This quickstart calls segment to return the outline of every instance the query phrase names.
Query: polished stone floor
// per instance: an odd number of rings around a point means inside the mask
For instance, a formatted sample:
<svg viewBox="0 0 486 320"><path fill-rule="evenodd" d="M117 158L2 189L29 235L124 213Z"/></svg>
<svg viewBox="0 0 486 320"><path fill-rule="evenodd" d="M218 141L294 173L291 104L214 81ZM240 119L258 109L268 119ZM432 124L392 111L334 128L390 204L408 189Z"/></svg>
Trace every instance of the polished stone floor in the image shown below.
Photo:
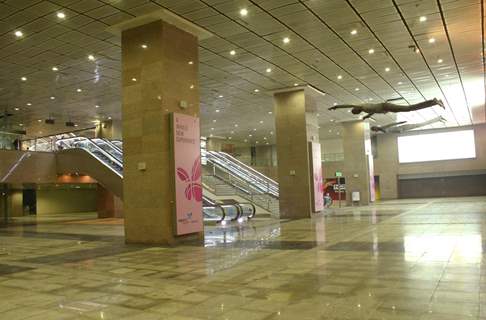
<svg viewBox="0 0 486 320"><path fill-rule="evenodd" d="M17 219L12 226L0 228L0 319L14 320L19 319L169 319L180 320L201 319L288 320L327 319L486 319L486 207L486 197L407 200L382 202L370 207L331 209L323 216L293 221L257 219L245 224L206 227L205 247L187 245L174 248L125 245L122 225L108 221L95 221L91 215L66 215L51 217Z"/></svg>

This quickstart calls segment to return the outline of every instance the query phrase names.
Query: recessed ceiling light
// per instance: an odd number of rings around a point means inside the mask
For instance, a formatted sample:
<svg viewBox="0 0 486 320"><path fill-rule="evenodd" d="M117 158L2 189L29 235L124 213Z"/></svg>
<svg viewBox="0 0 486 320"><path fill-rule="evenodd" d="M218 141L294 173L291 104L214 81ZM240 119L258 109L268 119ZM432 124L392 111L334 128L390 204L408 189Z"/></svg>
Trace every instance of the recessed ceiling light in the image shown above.
<svg viewBox="0 0 486 320"><path fill-rule="evenodd" d="M257 93L261 90L258 89L254 89L254 92Z"/></svg>
<svg viewBox="0 0 486 320"><path fill-rule="evenodd" d="M22 82L23 81L27 81L27 79L24 75L24 77L21 77Z"/></svg>
<svg viewBox="0 0 486 320"><path fill-rule="evenodd" d="M210 137L213 137L213 134L210 134ZM224 221L223 220L223 222L224 222Z"/></svg>
<svg viewBox="0 0 486 320"><path fill-rule="evenodd" d="M131 81L136 82L138 80L136 78L132 78Z"/></svg>
<svg viewBox="0 0 486 320"><path fill-rule="evenodd" d="M215 119L212 120L213 124L214 123L218 121Z"/></svg>
<svg viewBox="0 0 486 320"><path fill-rule="evenodd" d="M141 48L146 49L149 47L145 44L143 44L142 43Z"/></svg>
<svg viewBox="0 0 486 320"><path fill-rule="evenodd" d="M427 17L425 16L421 16L419 19L420 22L424 22L427 21Z"/></svg>
<svg viewBox="0 0 486 320"><path fill-rule="evenodd" d="M51 100L55 100L55 97L53 96L50 97Z"/></svg>
<svg viewBox="0 0 486 320"><path fill-rule="evenodd" d="M247 135L250 137L252 137L252 134Z"/></svg>
<svg viewBox="0 0 486 320"><path fill-rule="evenodd" d="M385 70L386 72L390 72L388 71L392 70L388 67L386 67Z"/></svg>
<svg viewBox="0 0 486 320"><path fill-rule="evenodd" d="M285 37L284 39L283 37L283 43L288 44L290 42L290 38L289 37Z"/></svg>
<svg viewBox="0 0 486 320"><path fill-rule="evenodd" d="M271 115L271 114L274 112L270 111L267 113Z"/></svg>
<svg viewBox="0 0 486 320"><path fill-rule="evenodd" d="M376 51L373 49L369 49L368 52L370 54L372 54Z"/></svg>
<svg viewBox="0 0 486 320"><path fill-rule="evenodd" d="M248 140L246 139L244 139L244 142L248 142Z"/></svg>
<svg viewBox="0 0 486 320"><path fill-rule="evenodd" d="M267 137L263 137L263 140L267 140Z"/></svg>
<svg viewBox="0 0 486 320"><path fill-rule="evenodd" d="M188 63L189 65L193 65L194 62L193 61L189 61Z"/></svg>
<svg viewBox="0 0 486 320"><path fill-rule="evenodd" d="M95 105L95 108L99 108L100 106L99 105Z"/></svg>
<svg viewBox="0 0 486 320"><path fill-rule="evenodd" d="M52 71L56 71L55 72L59 70L58 68L54 66L53 68L52 66Z"/></svg>
<svg viewBox="0 0 486 320"><path fill-rule="evenodd" d="M238 127L238 124L234 124L234 127Z"/></svg>
<svg viewBox="0 0 486 320"><path fill-rule="evenodd" d="M236 51L235 50L231 50L230 53L230 55L234 56L235 54L236 56Z"/></svg>
<svg viewBox="0 0 486 320"><path fill-rule="evenodd" d="M61 12L59 12L55 15L60 19L65 19L66 17L65 13Z"/></svg>
<svg viewBox="0 0 486 320"><path fill-rule="evenodd" d="M435 38L431 38L427 41L432 44L433 42L434 44L436 40L435 39Z"/></svg>
<svg viewBox="0 0 486 320"><path fill-rule="evenodd" d="M271 68L267 68L266 71L268 73L269 73L273 70Z"/></svg>
<svg viewBox="0 0 486 320"><path fill-rule="evenodd" d="M95 57L94 56L90 54L89 56L88 54L88 60L93 61L95 60Z"/></svg>
<svg viewBox="0 0 486 320"><path fill-rule="evenodd" d="M242 15L243 17L248 15L248 10L246 8L242 8L244 9L241 9L239 13L240 13L241 17Z"/></svg>
<svg viewBox="0 0 486 320"><path fill-rule="evenodd" d="M42 119L41 119L36 120L40 123L41 121L42 123Z"/></svg>
<svg viewBox="0 0 486 320"><path fill-rule="evenodd" d="M400 81L401 82L396 83L399 85L402 85L404 83Z"/></svg>
<svg viewBox="0 0 486 320"><path fill-rule="evenodd" d="M218 113L221 111L218 109L216 109L215 112Z"/></svg>
<svg viewBox="0 0 486 320"><path fill-rule="evenodd" d="M352 29L354 30L351 30L350 34L352 35L356 35L358 33L356 29Z"/></svg>
<svg viewBox="0 0 486 320"><path fill-rule="evenodd" d="M253 131L256 131L258 129L254 128Z"/></svg>
<svg viewBox="0 0 486 320"><path fill-rule="evenodd" d="M337 78L339 80L341 80L343 78L342 75L338 75Z"/></svg>
<svg viewBox="0 0 486 320"><path fill-rule="evenodd" d="M109 115L108 120L111 120L113 118L110 116Z"/></svg>
<svg viewBox="0 0 486 320"><path fill-rule="evenodd" d="M228 137L229 140L233 139L231 138L233 137Z"/></svg>
<svg viewBox="0 0 486 320"><path fill-rule="evenodd" d="M78 127L78 124L73 125L76 127Z"/></svg>
<svg viewBox="0 0 486 320"><path fill-rule="evenodd" d="M223 98L224 96L223 95L219 95L218 98Z"/></svg>
<svg viewBox="0 0 486 320"><path fill-rule="evenodd" d="M75 90L78 92L82 92L82 89L79 88Z"/></svg>
<svg viewBox="0 0 486 320"><path fill-rule="evenodd" d="M234 134L234 131L229 132L232 134Z"/></svg>
<svg viewBox="0 0 486 320"><path fill-rule="evenodd" d="M19 123L19 126L23 126L24 124L23 123Z"/></svg>
<svg viewBox="0 0 486 320"><path fill-rule="evenodd" d="M190 89L194 89L196 87L194 85L190 85Z"/></svg>
<svg viewBox="0 0 486 320"><path fill-rule="evenodd" d="M211 130L214 130L214 128L211 128Z"/></svg>
<svg viewBox="0 0 486 320"><path fill-rule="evenodd" d="M334 102L333 105L336 106L337 104L337 102Z"/></svg>
<svg viewBox="0 0 486 320"><path fill-rule="evenodd" d="M258 122L261 124L263 124L265 122L262 120ZM255 130L256 130L256 129L255 128Z"/></svg>
<svg viewBox="0 0 486 320"><path fill-rule="evenodd" d="M295 88L296 87L300 85L298 83L294 83Z"/></svg>
<svg viewBox="0 0 486 320"><path fill-rule="evenodd" d="M273 131L272 132L271 130L270 135L273 135Z"/></svg>
<svg viewBox="0 0 486 320"><path fill-rule="evenodd" d="M32 106L32 103L26 103L27 106Z"/></svg>
<svg viewBox="0 0 486 320"><path fill-rule="evenodd" d="M355 91L359 91L361 89L359 88L355 88Z"/></svg>
<svg viewBox="0 0 486 320"><path fill-rule="evenodd" d="M416 48L415 51L415 53L419 54L420 53L420 49Z"/></svg>
<svg viewBox="0 0 486 320"><path fill-rule="evenodd" d="M438 59L437 61L439 64L443 62L443 59Z"/></svg>
<svg viewBox="0 0 486 320"><path fill-rule="evenodd" d="M19 111L20 109L17 107L14 108L15 111Z"/></svg>
<svg viewBox="0 0 486 320"><path fill-rule="evenodd" d="M22 37L23 36L23 32L19 30L18 30L14 32L14 35L18 38Z"/></svg>

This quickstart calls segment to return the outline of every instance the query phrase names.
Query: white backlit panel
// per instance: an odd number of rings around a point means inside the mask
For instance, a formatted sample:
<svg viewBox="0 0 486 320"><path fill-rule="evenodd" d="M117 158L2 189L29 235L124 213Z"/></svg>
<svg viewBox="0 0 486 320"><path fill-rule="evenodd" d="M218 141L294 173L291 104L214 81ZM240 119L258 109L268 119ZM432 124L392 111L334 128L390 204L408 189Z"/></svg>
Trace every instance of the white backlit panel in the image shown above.
<svg viewBox="0 0 486 320"><path fill-rule="evenodd" d="M399 163L405 163L431 161L472 158L476 158L474 132L473 130L461 130L463 131L444 132L440 133L424 134L399 137L398 138Z"/></svg>

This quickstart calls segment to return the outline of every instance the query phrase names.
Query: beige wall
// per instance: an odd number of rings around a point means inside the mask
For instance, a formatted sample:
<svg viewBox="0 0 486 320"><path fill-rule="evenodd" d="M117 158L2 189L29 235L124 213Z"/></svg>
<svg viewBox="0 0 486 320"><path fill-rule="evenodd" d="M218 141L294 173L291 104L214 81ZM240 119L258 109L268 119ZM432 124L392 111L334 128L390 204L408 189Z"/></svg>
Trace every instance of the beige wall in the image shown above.
<svg viewBox="0 0 486 320"><path fill-rule="evenodd" d="M56 155L53 153L44 152L0 150L0 179L6 179L2 182L11 183L51 183L56 182L57 177L56 166Z"/></svg>
<svg viewBox="0 0 486 320"><path fill-rule="evenodd" d="M417 163L403 164L398 164L398 156L397 135L393 134L379 135L377 144L378 150L378 156L375 160L375 175L380 175L380 182L382 198L398 198L397 181L399 175L421 175L437 173L444 174L460 174L461 172L486 170L486 124L473 126L475 132L476 148L476 158L474 159L435 161ZM456 129L450 129L445 131L458 130Z"/></svg>
<svg viewBox="0 0 486 320"><path fill-rule="evenodd" d="M8 190L7 204L7 208L9 217L18 217L23 216L23 190L19 190L15 189L17 190ZM4 214L3 209L3 205L5 204L1 203L2 207L1 212L2 210L2 215Z"/></svg>
<svg viewBox="0 0 486 320"><path fill-rule="evenodd" d="M121 120L117 120L113 119L111 120L103 121L103 122L96 126L96 137L100 138L104 138L112 140L121 140L122 138L122 125Z"/></svg>
<svg viewBox="0 0 486 320"><path fill-rule="evenodd" d="M63 213L88 212L97 212L97 192L96 188L84 189L48 189L41 189L36 191L37 203L37 215L42 216L40 215Z"/></svg>

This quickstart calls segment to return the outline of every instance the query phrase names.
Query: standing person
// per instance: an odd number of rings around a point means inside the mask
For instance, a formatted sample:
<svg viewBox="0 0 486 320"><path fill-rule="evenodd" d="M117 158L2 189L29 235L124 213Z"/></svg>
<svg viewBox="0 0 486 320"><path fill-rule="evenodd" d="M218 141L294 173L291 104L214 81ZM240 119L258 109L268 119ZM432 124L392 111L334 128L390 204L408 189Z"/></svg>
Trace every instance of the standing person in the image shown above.
<svg viewBox="0 0 486 320"><path fill-rule="evenodd" d="M14 150L20 150L20 140L17 138L16 138L13 143Z"/></svg>
<svg viewBox="0 0 486 320"><path fill-rule="evenodd" d="M329 193L326 193L324 197L324 206L325 208L329 208L332 204L332 198L331 198Z"/></svg>

